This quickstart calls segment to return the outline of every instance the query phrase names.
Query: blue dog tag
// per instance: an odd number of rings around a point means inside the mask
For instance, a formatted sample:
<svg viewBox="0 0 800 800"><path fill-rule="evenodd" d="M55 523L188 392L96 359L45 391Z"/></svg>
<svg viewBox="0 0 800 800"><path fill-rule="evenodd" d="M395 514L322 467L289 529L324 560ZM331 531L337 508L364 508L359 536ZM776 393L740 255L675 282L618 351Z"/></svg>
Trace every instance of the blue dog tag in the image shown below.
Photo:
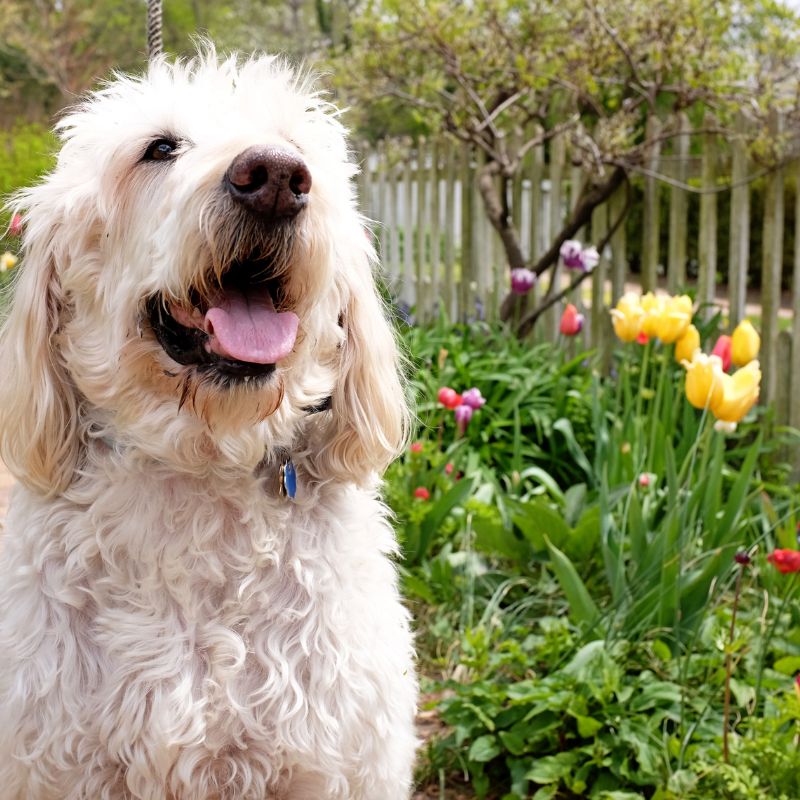
<svg viewBox="0 0 800 800"><path fill-rule="evenodd" d="M296 495L297 485L297 477L295 468L291 459L287 459L281 466L280 471L280 490L282 496L294 499Z"/></svg>

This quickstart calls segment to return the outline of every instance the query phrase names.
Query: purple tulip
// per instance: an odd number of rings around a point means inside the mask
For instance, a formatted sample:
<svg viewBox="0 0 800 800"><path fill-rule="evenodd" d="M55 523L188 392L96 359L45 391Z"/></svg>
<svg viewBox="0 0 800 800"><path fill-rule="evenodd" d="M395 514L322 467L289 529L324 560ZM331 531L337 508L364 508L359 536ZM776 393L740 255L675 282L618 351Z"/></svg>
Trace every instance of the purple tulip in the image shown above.
<svg viewBox="0 0 800 800"><path fill-rule="evenodd" d="M473 408L465 404L457 406L454 410L454 415L459 431L462 435L465 433L467 426L473 415Z"/></svg>
<svg viewBox="0 0 800 800"><path fill-rule="evenodd" d="M583 270L588 272L593 270L598 265L600 258L597 248L592 246L587 248L582 251L581 256L582 266Z"/></svg>
<svg viewBox="0 0 800 800"><path fill-rule="evenodd" d="M580 242L575 240L567 240L562 244L559 252L562 260L565 266L570 269L584 269L584 263L582 259L582 246Z"/></svg>
<svg viewBox="0 0 800 800"><path fill-rule="evenodd" d="M486 399L482 396L480 391L476 386L462 393L462 404L468 406L474 410L478 410L486 403Z"/></svg>
<svg viewBox="0 0 800 800"><path fill-rule="evenodd" d="M511 286L512 292L521 295L527 294L534 285L536 281L536 274L527 268L518 268L511 271Z"/></svg>

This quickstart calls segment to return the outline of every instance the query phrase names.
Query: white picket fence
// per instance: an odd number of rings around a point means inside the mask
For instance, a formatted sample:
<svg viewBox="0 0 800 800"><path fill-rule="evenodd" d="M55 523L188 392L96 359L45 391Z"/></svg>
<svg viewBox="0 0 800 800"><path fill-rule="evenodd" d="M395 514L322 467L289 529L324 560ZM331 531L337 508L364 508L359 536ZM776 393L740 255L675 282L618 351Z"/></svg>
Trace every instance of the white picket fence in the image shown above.
<svg viewBox="0 0 800 800"><path fill-rule="evenodd" d="M751 204L752 184L747 178L760 173L749 161L743 143L722 141L710 133L693 134L684 118L680 119L682 134L674 139L668 152L651 149L647 174L636 181L642 198L628 213L638 219L639 241L627 238L624 225L617 230L592 276L568 298L587 315L584 344L606 349L612 337L607 309L632 283L645 291L661 286L674 293L691 286L699 304L723 305L731 328L745 316L754 316L762 335L762 401L775 403L777 419L800 429L800 230L795 229L791 301L780 308L786 201L795 203L795 227L800 219L800 161L761 176L765 201L756 216ZM449 139L389 140L361 147L360 195L363 210L373 221L386 276L398 299L412 308L418 321L429 320L443 308L451 319L496 318L510 282L502 245L485 214L476 184L478 164L475 153ZM534 148L512 189L510 203L526 256L534 258L549 248L581 190L585 178L580 168L570 165L565 138L556 138L546 147ZM625 204L623 189L594 212L591 225L576 237L590 244L600 241ZM747 304L751 230L762 227L761 282L752 307ZM730 234L727 252L718 252L720 198L729 195ZM538 322L536 336L556 338L562 306L556 307ZM690 226L690 195L686 183L700 190L697 225ZM696 275L687 276L689 244L697 253ZM724 286L718 283L718 269L727 260L728 279ZM640 271L634 276L628 269L632 257L639 261ZM666 236L659 230L663 216L667 219Z"/></svg>

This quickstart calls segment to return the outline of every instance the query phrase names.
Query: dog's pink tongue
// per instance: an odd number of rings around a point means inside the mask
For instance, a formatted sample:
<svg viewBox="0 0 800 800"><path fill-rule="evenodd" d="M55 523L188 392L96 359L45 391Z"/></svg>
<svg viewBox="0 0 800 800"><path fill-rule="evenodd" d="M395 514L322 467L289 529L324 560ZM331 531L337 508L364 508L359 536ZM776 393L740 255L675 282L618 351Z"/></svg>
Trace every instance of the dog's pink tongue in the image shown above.
<svg viewBox="0 0 800 800"><path fill-rule="evenodd" d="M284 358L291 352L295 342L299 321L293 312L276 312L269 292L244 294L228 288L216 304L206 312L204 329L209 335L208 348L217 355L245 362L264 364L273 364Z"/></svg>

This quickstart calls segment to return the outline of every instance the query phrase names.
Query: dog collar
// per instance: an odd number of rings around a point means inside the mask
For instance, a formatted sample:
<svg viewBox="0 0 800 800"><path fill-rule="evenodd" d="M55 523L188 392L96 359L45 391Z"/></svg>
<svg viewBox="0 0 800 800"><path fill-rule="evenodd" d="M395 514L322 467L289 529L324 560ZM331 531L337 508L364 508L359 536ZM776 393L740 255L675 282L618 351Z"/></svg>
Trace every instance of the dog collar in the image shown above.
<svg viewBox="0 0 800 800"><path fill-rule="evenodd" d="M293 500L295 499L297 488L297 473L291 458L287 457L282 462L279 468L279 496Z"/></svg>
<svg viewBox="0 0 800 800"><path fill-rule="evenodd" d="M297 493L297 472L290 455L287 453L281 458L278 473L278 490L279 496L285 499L294 500ZM332 397L328 396L317 404L303 409L309 415L326 411L331 409L332 405Z"/></svg>

